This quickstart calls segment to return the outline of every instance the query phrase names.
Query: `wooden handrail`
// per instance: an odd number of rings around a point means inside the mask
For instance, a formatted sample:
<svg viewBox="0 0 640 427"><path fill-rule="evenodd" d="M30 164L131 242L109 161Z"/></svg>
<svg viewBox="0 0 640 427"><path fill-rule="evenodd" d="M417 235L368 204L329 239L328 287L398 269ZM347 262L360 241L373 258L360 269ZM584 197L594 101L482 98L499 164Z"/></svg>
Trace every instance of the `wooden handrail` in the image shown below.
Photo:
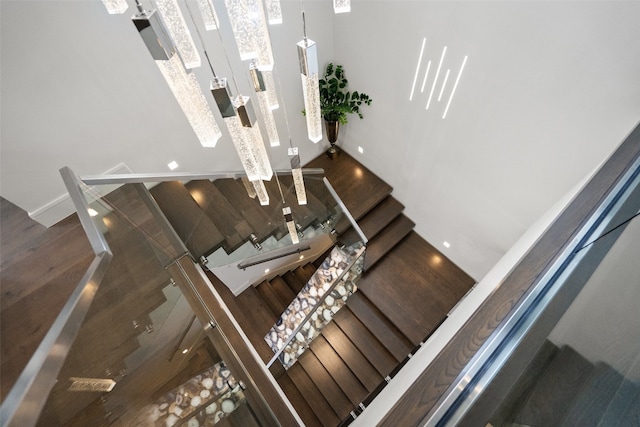
<svg viewBox="0 0 640 427"><path fill-rule="evenodd" d="M595 212L611 190L640 156L640 125L637 125L624 141L580 192L502 282L495 291L470 318L455 336L426 368L381 421L382 426L422 426L430 413L448 392L467 364L502 322L520 302L523 297L558 259L587 221Z"/></svg>

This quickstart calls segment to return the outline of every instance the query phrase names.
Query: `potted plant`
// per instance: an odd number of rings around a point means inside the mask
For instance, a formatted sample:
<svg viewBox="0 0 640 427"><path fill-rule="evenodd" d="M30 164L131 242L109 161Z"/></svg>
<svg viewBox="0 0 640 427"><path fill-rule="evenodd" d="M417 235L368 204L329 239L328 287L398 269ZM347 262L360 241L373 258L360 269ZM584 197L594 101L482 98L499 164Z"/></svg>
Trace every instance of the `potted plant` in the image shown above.
<svg viewBox="0 0 640 427"><path fill-rule="evenodd" d="M335 146L338 138L339 125L348 123L348 114L357 114L362 120L363 116L360 110L360 106L364 105L371 105L372 99L366 94L355 91L351 92L348 89L348 80L346 79L342 65L335 65L331 62L326 66L324 77L319 80L319 85L321 113L325 121L326 126L327 136L331 146L327 153L331 157L337 153Z"/></svg>

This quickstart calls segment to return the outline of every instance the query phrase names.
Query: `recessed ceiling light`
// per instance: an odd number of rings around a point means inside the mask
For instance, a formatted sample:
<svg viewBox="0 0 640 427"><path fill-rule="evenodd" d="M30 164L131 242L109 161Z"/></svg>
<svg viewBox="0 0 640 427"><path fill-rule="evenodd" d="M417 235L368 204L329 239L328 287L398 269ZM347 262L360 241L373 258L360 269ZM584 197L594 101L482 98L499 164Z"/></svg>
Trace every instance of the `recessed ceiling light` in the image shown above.
<svg viewBox="0 0 640 427"><path fill-rule="evenodd" d="M443 243L444 247L449 248L451 247L449 246L451 246L449 242L445 241Z"/></svg>
<svg viewBox="0 0 640 427"><path fill-rule="evenodd" d="M364 150L362 146L358 146L358 152L362 154L363 152L364 154Z"/></svg>
<svg viewBox="0 0 640 427"><path fill-rule="evenodd" d="M94 217L98 215L98 213L95 209L91 208L90 209L89 207L88 212L91 217Z"/></svg>
<svg viewBox="0 0 640 427"><path fill-rule="evenodd" d="M173 161L169 163L168 166L170 170L175 170L178 166L177 162L175 161Z"/></svg>

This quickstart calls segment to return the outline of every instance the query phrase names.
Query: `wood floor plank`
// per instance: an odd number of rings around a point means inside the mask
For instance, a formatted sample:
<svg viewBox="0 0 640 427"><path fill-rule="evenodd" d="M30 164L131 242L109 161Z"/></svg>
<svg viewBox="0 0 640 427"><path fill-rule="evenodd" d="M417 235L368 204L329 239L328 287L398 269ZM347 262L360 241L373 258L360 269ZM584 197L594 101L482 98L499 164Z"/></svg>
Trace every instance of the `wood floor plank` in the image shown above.
<svg viewBox="0 0 640 427"><path fill-rule="evenodd" d="M376 370L366 358L340 329L335 323L331 322L322 330L322 335L340 356L348 365L368 391L373 392L383 379L383 378Z"/></svg>
<svg viewBox="0 0 640 427"><path fill-rule="evenodd" d="M354 407L350 402L348 398L328 372L313 352L308 350L298 358L297 364L301 365L336 413L341 420L345 418Z"/></svg>
<svg viewBox="0 0 640 427"><path fill-rule="evenodd" d="M405 359L414 346L406 339L404 335L393 326L361 293L357 292L349 298L347 302L347 307L385 347L395 358L399 362Z"/></svg>
<svg viewBox="0 0 640 427"><path fill-rule="evenodd" d="M341 420L314 383L307 374L300 364L296 362L287 372L287 374L305 399L323 426L330 427L335 427Z"/></svg>
<svg viewBox="0 0 640 427"><path fill-rule="evenodd" d="M348 398L353 406L356 407L367 396L368 392L352 371L330 345L321 334L312 343L310 348L331 376Z"/></svg>

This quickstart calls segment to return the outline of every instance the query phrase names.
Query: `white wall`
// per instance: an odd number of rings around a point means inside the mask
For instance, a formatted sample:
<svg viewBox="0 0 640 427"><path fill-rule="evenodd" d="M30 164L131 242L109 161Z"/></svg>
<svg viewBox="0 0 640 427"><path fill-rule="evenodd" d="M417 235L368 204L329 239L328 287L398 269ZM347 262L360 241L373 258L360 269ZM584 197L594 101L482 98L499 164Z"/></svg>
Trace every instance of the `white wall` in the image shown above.
<svg viewBox="0 0 640 427"><path fill-rule="evenodd" d="M134 172L168 172L167 164L173 159L180 164L178 171L206 171L241 170L241 165L226 132L213 150L201 146L129 18L135 13L134 1L129 1L130 8L122 15L109 15L100 0L66 1L0 1L1 24L1 149L0 194L29 212L34 212L66 193L58 169L68 165L79 175L100 174L123 162ZM322 147L311 143L306 137L296 44L303 36L300 2L283 2L284 24L271 27L274 48L275 70L279 72L288 121L294 143L300 145L303 161L307 161L322 152ZM332 46L331 5L311 2L305 6L309 18L307 35L318 42L320 61L325 62L333 56ZM239 85L244 94L251 92L243 65L239 60L225 14L220 13L224 45ZM232 76L218 32L207 32L201 29L217 75ZM270 151L274 167L287 167L289 162L286 150L288 143L283 103L275 113L283 144ZM201 52L203 64L195 73L204 88L208 89L211 72ZM151 8L150 0L141 0L147 10ZM197 2L190 0L191 9L197 12ZM199 45L195 29L192 25L192 34ZM213 98L206 92L209 102L213 105ZM215 0L216 5L224 4L222 0ZM214 105L214 115L219 116Z"/></svg>
<svg viewBox="0 0 640 427"><path fill-rule="evenodd" d="M308 36L318 42L321 65L331 60L344 64L353 88L371 94L375 103L363 110L365 120L353 119L341 129L341 144L354 155L359 144L366 150L358 159L394 186L394 193L407 207L407 214L416 222L418 232L479 281L528 226L605 157L640 119L640 25L640 2L410 1L352 1L352 13L333 15L330 1L305 1ZM65 193L57 169L68 164L78 174L99 174L123 162L135 172L167 171L166 164L175 159L184 171L241 169L227 136L213 149L201 148L130 21L134 3L124 15L108 15L99 0L77 1L1 1L1 105L2 109L0 195L32 212ZM299 1L284 0L285 24L271 28L275 58L293 142L301 147L303 162L315 157L324 147L306 141L295 43L303 37ZM432 58L431 77L445 45L449 46L440 79L448 67L452 69L444 100L465 54L468 61L446 119L441 119L444 101L433 101L429 111L424 110L431 83L409 103L409 94L423 37L427 37L423 67ZM217 36L207 32L205 42L218 74L229 71ZM272 151L274 166L287 166L286 145ZM281 134L286 135L283 108L276 112ZM206 87L209 71L203 66L195 72ZM242 66L231 57L232 68L238 73ZM449 250L441 246L445 239L453 245Z"/></svg>
<svg viewBox="0 0 640 427"><path fill-rule="evenodd" d="M394 195L406 205L408 214L417 224L417 231L476 279L482 278L528 226L611 152L640 119L640 2L456 1L354 1L351 13L334 17L335 60L344 64L352 88L370 94L375 102L364 110L365 120L352 119L341 130L341 142L350 153L357 154L358 144L366 150L358 158L394 187ZM417 91L412 102L408 101L423 38L427 39L418 85L420 87L428 59L434 60L424 94ZM441 86L438 82L429 110L425 110L435 71L445 45L447 51L440 75L440 83L448 67L452 70L441 103L435 100ZM446 119L441 118L452 84L465 55L469 56ZM452 244L448 250L441 243L446 240Z"/></svg>

